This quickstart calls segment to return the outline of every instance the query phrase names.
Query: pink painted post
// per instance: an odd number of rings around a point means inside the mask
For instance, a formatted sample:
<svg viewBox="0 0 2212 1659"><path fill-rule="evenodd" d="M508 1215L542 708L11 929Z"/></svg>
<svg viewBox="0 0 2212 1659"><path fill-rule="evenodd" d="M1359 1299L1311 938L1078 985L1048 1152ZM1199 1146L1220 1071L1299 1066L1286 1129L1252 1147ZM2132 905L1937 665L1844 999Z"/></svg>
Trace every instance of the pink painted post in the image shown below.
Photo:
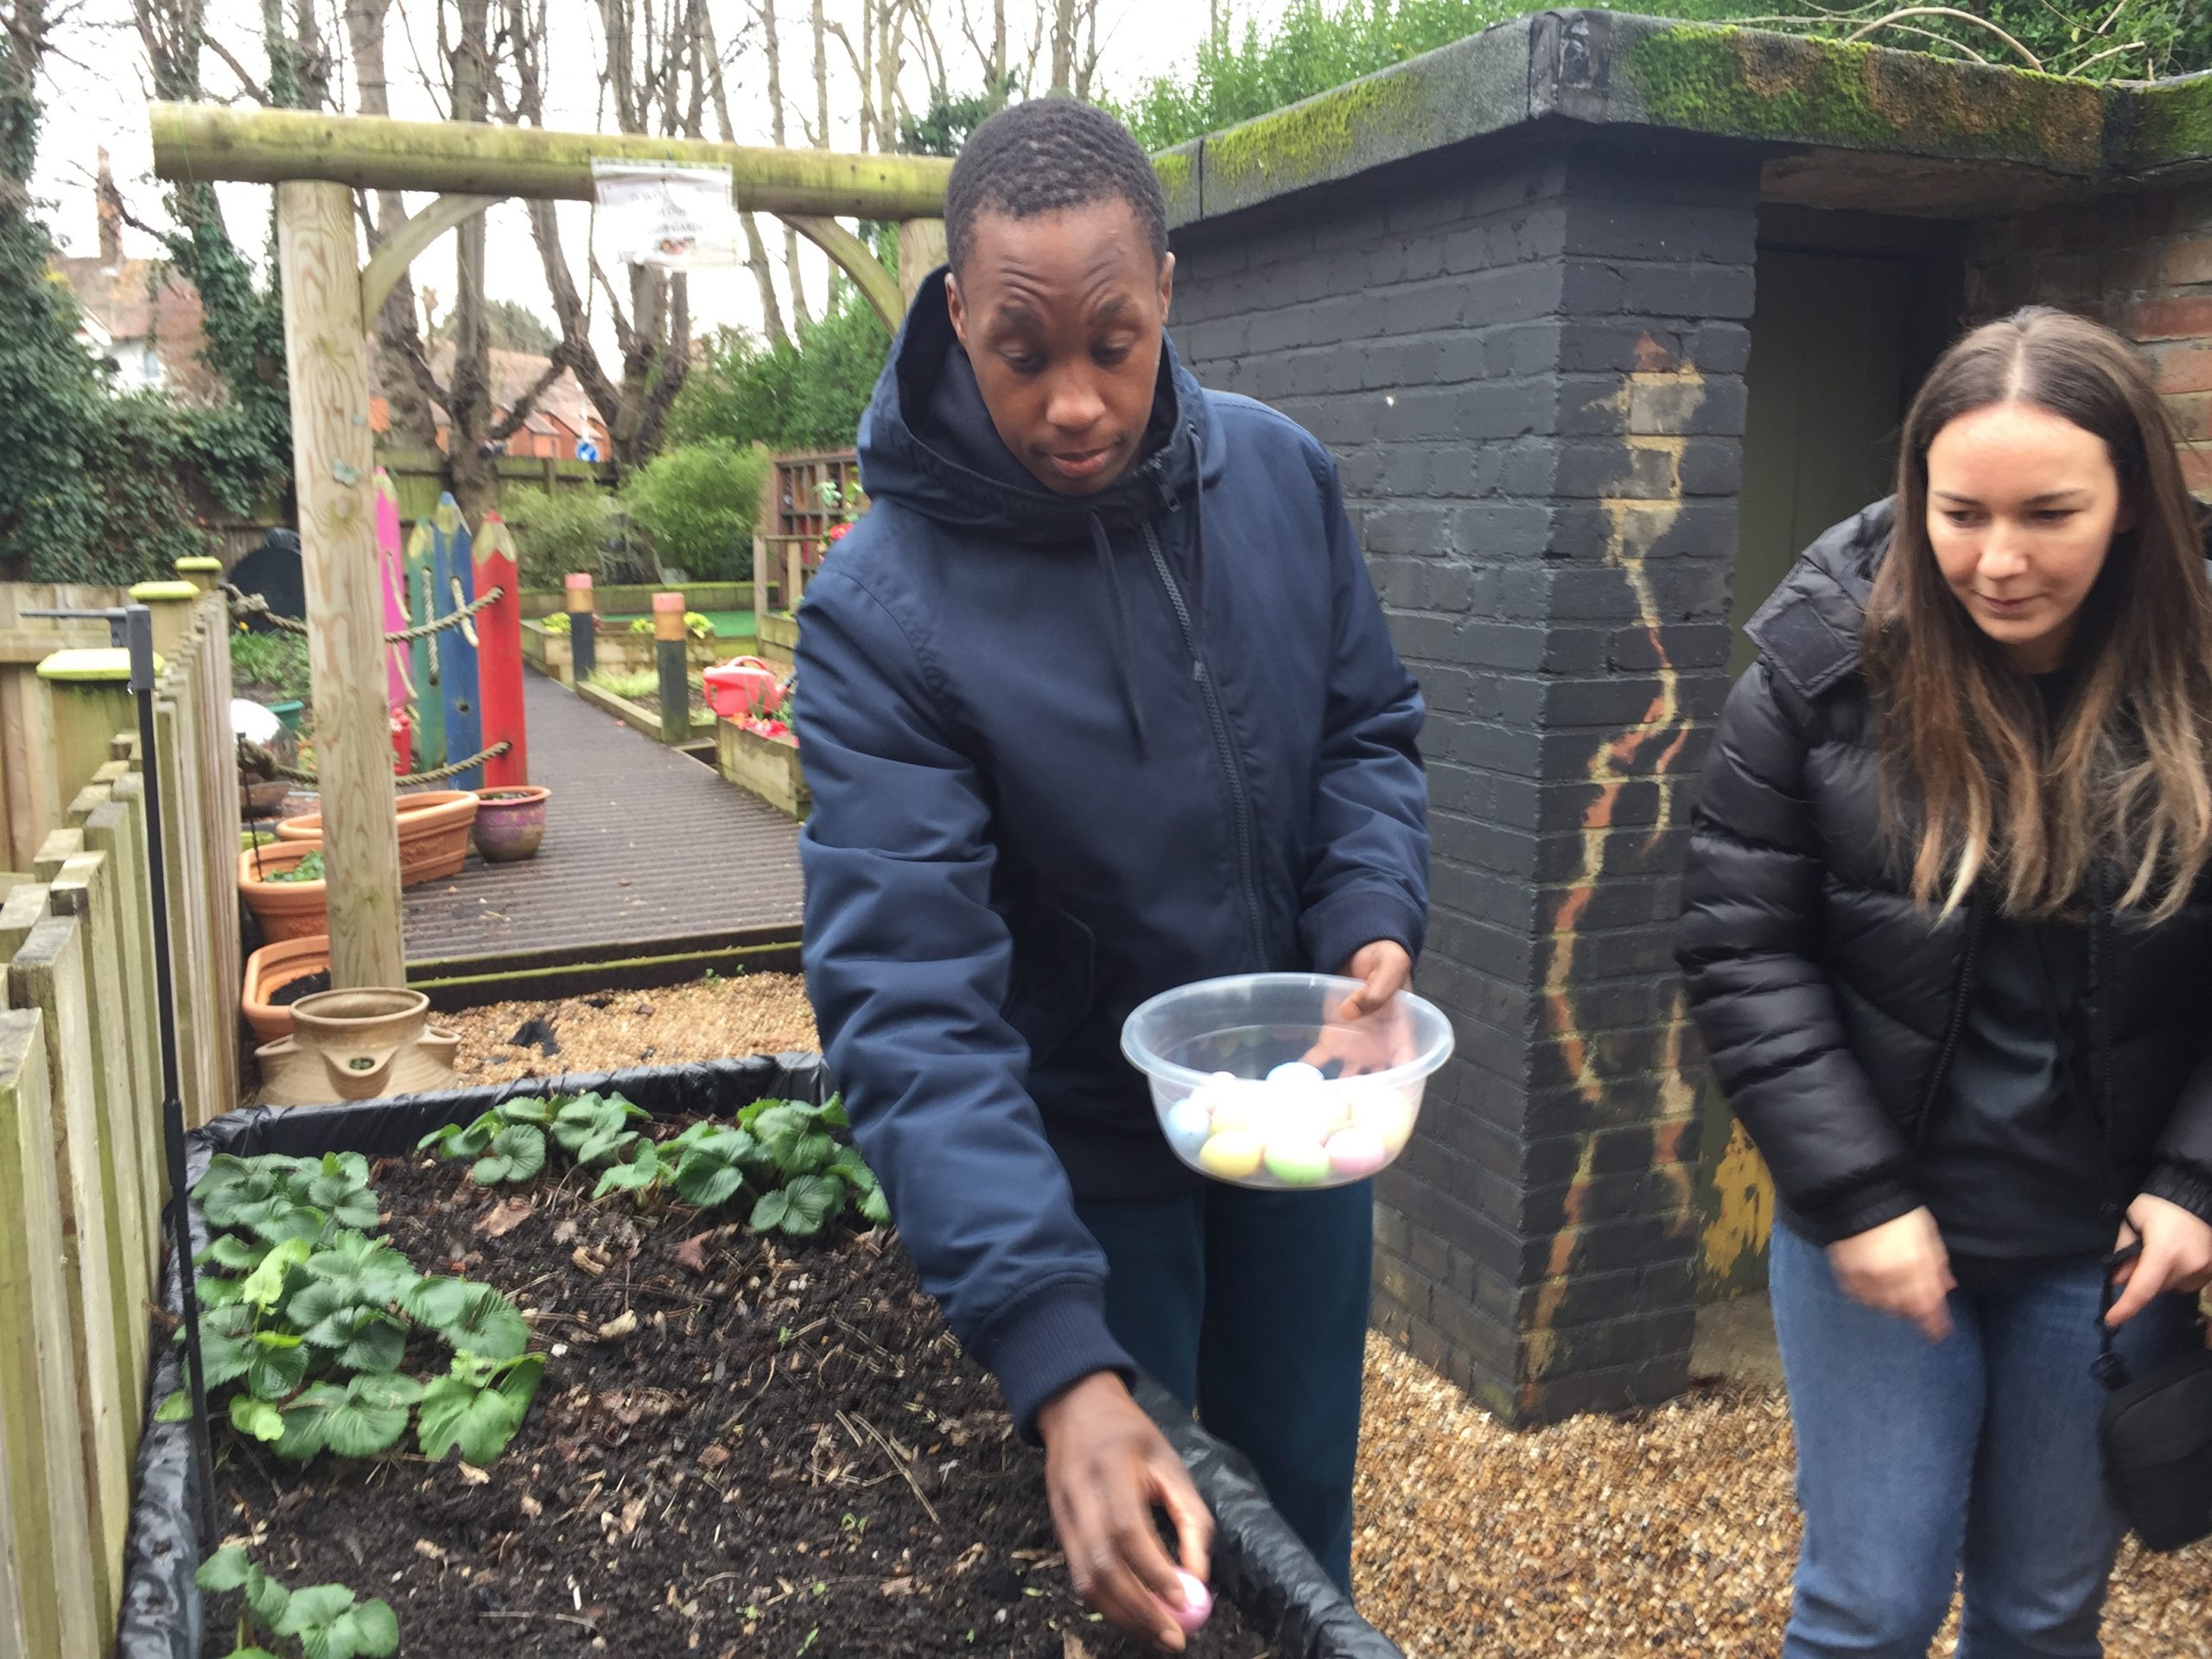
<svg viewBox="0 0 2212 1659"><path fill-rule="evenodd" d="M530 782L524 696L518 564L512 534L496 512L486 512L475 541L475 593L480 597L498 588L501 596L477 615L475 624L478 638L478 686L484 744L488 747L505 741L509 746L507 752L485 761L482 778L485 787L524 785Z"/></svg>
<svg viewBox="0 0 2212 1659"><path fill-rule="evenodd" d="M399 511L395 488L385 469L378 467L374 476L375 537L383 605L384 629L388 635L408 627L401 563L402 554ZM389 700L394 714L404 714L413 696L407 666L408 645L386 644L385 652Z"/></svg>

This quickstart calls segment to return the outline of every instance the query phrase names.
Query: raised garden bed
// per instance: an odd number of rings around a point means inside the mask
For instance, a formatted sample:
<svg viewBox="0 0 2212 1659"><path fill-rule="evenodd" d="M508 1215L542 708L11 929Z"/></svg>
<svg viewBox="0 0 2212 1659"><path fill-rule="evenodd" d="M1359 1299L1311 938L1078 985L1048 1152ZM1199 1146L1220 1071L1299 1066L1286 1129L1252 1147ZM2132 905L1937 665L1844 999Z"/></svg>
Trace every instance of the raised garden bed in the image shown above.
<svg viewBox="0 0 2212 1659"><path fill-rule="evenodd" d="M764 659L788 667L794 663L798 634L798 622L791 613L762 613L757 620L757 652Z"/></svg>
<svg viewBox="0 0 2212 1659"><path fill-rule="evenodd" d="M215 1153L365 1153L385 1236L424 1272L457 1274L505 1292L524 1312L543 1378L505 1450L478 1466L405 1452L348 1464L322 1455L299 1471L226 1427L217 1476L220 1529L286 1584L339 1583L391 1604L402 1652L448 1655L591 1652L907 1656L1010 1654L1042 1659L1120 1659L1138 1653L1075 1601L1045 1507L1039 1454L1014 1440L993 1384L957 1349L887 1230L856 1233L835 1223L811 1240L749 1230L749 1193L732 1210L702 1212L673 1197L590 1198L590 1179L563 1165L514 1189L480 1189L464 1163L436 1163L414 1148L425 1133L524 1093L622 1092L664 1117L730 1113L761 1095L818 1099L825 1084L817 1061L791 1056L327 1108L232 1113L195 1135L195 1172ZM1192 1651L1217 1659L1283 1655L1376 1659L1397 1650L1354 1617L1220 1448L1154 1400L1222 1523L1214 1576L1226 1605ZM207 1548L194 1526L181 1427L156 1425L143 1447L121 1659L188 1659L228 1653L230 1596L208 1618L189 1580ZM178 1386L173 1354L155 1382L158 1398Z"/></svg>
<svg viewBox="0 0 2212 1659"><path fill-rule="evenodd" d="M766 735L741 722L725 719L714 720L718 766L726 780L753 793L788 815L803 822L810 811L810 798L794 739Z"/></svg>

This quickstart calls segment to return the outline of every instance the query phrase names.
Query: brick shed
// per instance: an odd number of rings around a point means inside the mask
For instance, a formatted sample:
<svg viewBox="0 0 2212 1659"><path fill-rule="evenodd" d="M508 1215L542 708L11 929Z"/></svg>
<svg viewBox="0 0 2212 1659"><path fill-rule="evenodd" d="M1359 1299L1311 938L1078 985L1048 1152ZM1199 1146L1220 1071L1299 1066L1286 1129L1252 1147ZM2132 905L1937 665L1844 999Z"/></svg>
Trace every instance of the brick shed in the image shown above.
<svg viewBox="0 0 2212 1659"><path fill-rule="evenodd" d="M1399 643L1430 697L1435 908L1422 988L1454 1015L1460 1044L1408 1153L1379 1187L1376 1324L1494 1408L1523 1421L1658 1400L1684 1385L1696 1306L1758 1283L1771 1202L1754 1154L1732 1129L1685 1025L1669 954L1688 809L1717 712L1744 658L1738 629L1815 532L1884 492L1903 407L1919 376L1960 326L2033 299L2093 311L2153 351L2203 487L2212 474L2212 76L2120 90L1868 48L1599 12L1542 12L1161 157L1179 264L1173 331L1208 384L1263 398L1307 425L1333 449Z"/></svg>

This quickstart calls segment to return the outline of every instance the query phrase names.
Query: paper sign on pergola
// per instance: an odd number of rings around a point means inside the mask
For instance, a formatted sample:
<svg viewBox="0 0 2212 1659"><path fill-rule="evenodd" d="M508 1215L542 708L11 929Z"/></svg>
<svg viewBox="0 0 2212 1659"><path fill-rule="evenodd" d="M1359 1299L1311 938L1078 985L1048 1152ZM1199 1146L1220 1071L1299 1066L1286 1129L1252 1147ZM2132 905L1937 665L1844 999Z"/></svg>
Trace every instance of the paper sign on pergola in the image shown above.
<svg viewBox="0 0 2212 1659"><path fill-rule="evenodd" d="M943 200L950 162L937 158L766 149L626 135L564 133L528 128L156 103L150 111L156 174L175 182L249 181L276 185L278 251L327 864L333 988L404 985L399 873L374 527L367 333L402 273L437 238L503 198L596 200L595 179L629 168L712 168L725 174L734 208L772 213L810 238L854 280L887 327L896 329L915 283L943 258ZM437 199L391 236L359 266L351 192L357 188L437 193ZM898 222L902 284L836 217Z"/></svg>

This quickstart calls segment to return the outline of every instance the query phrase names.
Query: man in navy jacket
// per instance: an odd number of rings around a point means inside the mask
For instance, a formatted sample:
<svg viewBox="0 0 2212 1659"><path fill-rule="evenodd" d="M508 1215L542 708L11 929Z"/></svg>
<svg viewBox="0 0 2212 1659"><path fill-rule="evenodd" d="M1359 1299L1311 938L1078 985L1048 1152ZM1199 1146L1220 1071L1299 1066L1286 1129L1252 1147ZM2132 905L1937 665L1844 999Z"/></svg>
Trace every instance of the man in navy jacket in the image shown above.
<svg viewBox="0 0 2212 1659"><path fill-rule="evenodd" d="M966 1347L998 1377L1020 1432L1044 1441L1053 1510L1078 1589L1109 1618L1178 1649L1176 1578L1150 1515L1167 1509L1187 1567L1203 1577L1211 1521L1126 1385L1141 1364L1253 1460L1272 1497L1340 1582L1346 1582L1372 1221L1368 1183L1316 1192L1260 1192L1203 1182L1174 1159L1117 1038L1138 1002L1184 982L1243 971L1322 969L1363 980L1357 1013L1405 987L1426 924L1427 849L1419 692L1392 647L1325 450L1294 423L1247 399L1205 392L1178 361L1163 332L1173 277L1160 187L1140 147L1109 116L1064 99L1014 105L979 128L956 165L946 204L950 267L924 283L860 429L862 479L874 505L815 577L803 609L797 698L802 758L815 805L804 834L806 969L830 1065L920 1274Z"/></svg>

